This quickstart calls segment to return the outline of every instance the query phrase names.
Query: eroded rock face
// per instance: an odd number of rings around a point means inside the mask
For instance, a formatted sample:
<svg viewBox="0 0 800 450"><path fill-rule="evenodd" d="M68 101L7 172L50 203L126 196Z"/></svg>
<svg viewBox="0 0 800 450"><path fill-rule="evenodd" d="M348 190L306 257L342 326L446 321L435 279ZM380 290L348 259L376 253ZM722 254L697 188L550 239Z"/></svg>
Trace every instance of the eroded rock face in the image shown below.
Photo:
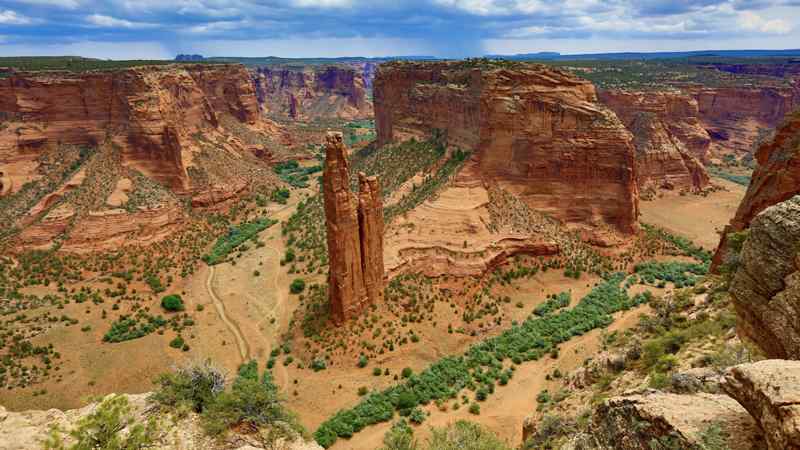
<svg viewBox="0 0 800 450"><path fill-rule="evenodd" d="M367 73L365 68L363 72L357 68L341 66L277 67L266 66L257 68L253 75L259 102L265 111L294 119L336 118L349 119L360 119L372 117L372 106L366 95L367 83L364 77Z"/></svg>
<svg viewBox="0 0 800 450"><path fill-rule="evenodd" d="M74 235L64 240L62 249L96 249L118 245L134 233L139 243L171 234L186 217L177 196L183 196L195 206L209 206L234 197L253 180L272 178L268 167L259 164L248 138L257 135L266 140L281 134L277 125L261 118L250 74L241 65L167 65L81 73L59 72L11 72L0 80L0 196L15 196L26 183L38 184L35 195L22 193L0 217L21 229L20 242L23 246L51 245L54 239L69 229ZM140 195L138 205L126 204L132 189L149 188L148 195ZM117 191L117 182L127 182L127 193ZM81 153L81 158L71 156L74 166L63 158ZM80 167L73 177L68 175Z"/></svg>
<svg viewBox="0 0 800 450"><path fill-rule="evenodd" d="M732 301L739 319L737 324L739 332L756 342L769 358L800 359L800 194L791 199L768 208L758 215L751 224L748 237L741 251L740 266L731 283L730 290Z"/></svg>
<svg viewBox="0 0 800 450"><path fill-rule="evenodd" d="M734 400L724 395L705 394L683 395L649 391L639 394L625 395L609 399L596 409L592 419L591 430L600 448L622 450L650 450L654 441L666 448L701 449L702 435L711 427L717 424L727 436L727 448L734 450L752 450L762 448L763 437L756 423L746 410Z"/></svg>
<svg viewBox="0 0 800 450"><path fill-rule="evenodd" d="M800 450L800 361L774 360L765 360L759 362L735 366L727 373L722 384L723 390L741 404L754 418L762 429L771 450Z"/></svg>
<svg viewBox="0 0 800 450"><path fill-rule="evenodd" d="M626 233L637 230L638 201L633 148L630 134L614 113L599 104L592 84L566 72L535 64L500 62L466 62L423 63L397 62L380 65L374 86L377 139L379 145L410 138L427 139L435 135L446 137L448 145L475 151L480 175L518 196L531 207L568 223L586 225L609 224Z"/></svg>
<svg viewBox="0 0 800 450"><path fill-rule="evenodd" d="M637 172L640 188L659 188L696 190L705 188L709 183L709 177L699 159L705 159L711 139L708 134L699 124L697 102L689 96L676 92L632 92L617 90L599 91L599 100L612 109L632 133L636 154Z"/></svg>
<svg viewBox="0 0 800 450"><path fill-rule="evenodd" d="M761 145L755 155L758 165L753 174L747 192L730 224L727 228L717 249L712 266L712 270L717 270L724 261L728 250L727 237L728 233L741 231L747 229L755 217L767 208L790 198L800 193L800 113L796 113L787 117L784 123L777 131L772 140Z"/></svg>
<svg viewBox="0 0 800 450"><path fill-rule="evenodd" d="M688 89L687 92L697 100L700 120L711 136L713 141L712 146L728 151L751 152L754 143L758 137L760 129L770 129L779 125L786 115L800 107L800 86L788 87L725 87Z"/></svg>
<svg viewBox="0 0 800 450"><path fill-rule="evenodd" d="M329 295L333 319L340 323L356 316L369 304L383 300L383 212L380 189L377 178L359 174L359 194L358 198L350 191L350 179L346 148L343 143L341 133L329 132L326 138L326 157L323 178L323 188L329 262Z"/></svg>

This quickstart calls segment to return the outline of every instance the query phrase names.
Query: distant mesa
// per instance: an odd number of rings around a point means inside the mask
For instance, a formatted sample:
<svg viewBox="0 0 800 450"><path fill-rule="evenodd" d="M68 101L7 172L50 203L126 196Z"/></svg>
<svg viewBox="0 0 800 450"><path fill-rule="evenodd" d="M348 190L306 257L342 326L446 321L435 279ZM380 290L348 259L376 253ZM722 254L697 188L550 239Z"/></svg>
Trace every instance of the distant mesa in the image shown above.
<svg viewBox="0 0 800 450"><path fill-rule="evenodd" d="M202 55L198 54L180 54L175 57L175 61L188 62L201 61L205 59Z"/></svg>

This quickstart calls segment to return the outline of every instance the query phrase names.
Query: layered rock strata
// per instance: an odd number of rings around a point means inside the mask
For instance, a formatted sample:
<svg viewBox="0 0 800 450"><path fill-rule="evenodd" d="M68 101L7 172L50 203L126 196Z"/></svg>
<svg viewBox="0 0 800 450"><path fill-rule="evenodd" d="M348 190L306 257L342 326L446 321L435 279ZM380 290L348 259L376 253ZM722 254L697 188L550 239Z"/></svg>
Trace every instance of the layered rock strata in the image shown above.
<svg viewBox="0 0 800 450"><path fill-rule="evenodd" d="M769 207L786 200L800 193L800 113L794 113L786 118L784 122L777 130L772 140L761 145L755 155L758 165L753 173L749 187L734 217L723 234L712 263L712 270L717 270L725 261L728 250L727 237L729 233L742 231L748 228L754 217Z"/></svg>
<svg viewBox="0 0 800 450"><path fill-rule="evenodd" d="M357 198L350 190L350 177L346 150L340 133L329 132L326 138L326 157L323 178L323 189L329 261L329 295L332 315L335 321L342 322L356 316L369 304L382 301L383 295L383 209L380 189L377 178L359 174L359 194Z"/></svg>
<svg viewBox="0 0 800 450"><path fill-rule="evenodd" d="M599 100L612 109L632 133L636 154L637 172L640 189L651 187L660 188L697 190L705 188L709 183L708 174L699 159L706 158L709 145L711 140L707 132L699 125L697 102L689 96L676 92L632 92L617 90L599 92Z"/></svg>
<svg viewBox="0 0 800 450"><path fill-rule="evenodd" d="M364 72L357 68L345 66L266 66L255 69L253 74L258 101L264 111L276 115L293 119L309 120L323 118L358 119L370 118L373 114L372 106L367 97L366 67Z"/></svg>
<svg viewBox="0 0 800 450"><path fill-rule="evenodd" d="M687 93L697 100L699 117L703 126L712 138L712 148L719 152L737 152L744 153L753 151L753 143L757 141L760 133L778 126L788 114L800 107L800 85L781 87L707 87L686 89Z"/></svg>
<svg viewBox="0 0 800 450"><path fill-rule="evenodd" d="M591 226L608 223L626 234L637 230L638 200L633 147L630 134L612 111L599 104L592 84L569 73L541 65L523 63L479 61L421 63L403 62L386 63L379 66L374 86L375 110L378 145L409 138L426 139L433 137L445 138L448 145L471 150L475 153L481 177L520 197L531 207L570 224Z"/></svg>
<svg viewBox="0 0 800 450"><path fill-rule="evenodd" d="M176 194L195 206L210 206L234 197L254 180L274 182L275 176L256 156L251 140L265 142L282 135L276 124L262 119L251 78L243 65L180 65L144 66L110 71L68 72L10 72L0 80L0 193L14 209L11 217L1 216L22 230L21 245L40 246L69 231L74 234L61 248L68 249L73 242L76 249L99 248L119 245L125 235L138 234L137 243L164 236L185 218ZM133 178L146 180L135 184L126 195L114 194L118 181L130 183ZM79 182L68 175L77 169L83 176ZM158 232L139 233L158 223ZM129 203L129 193L138 200Z"/></svg>
<svg viewBox="0 0 800 450"><path fill-rule="evenodd" d="M731 283L730 290L732 301L739 319L737 323L739 332L756 342L769 358L800 359L800 194L791 199L768 208L754 219L749 229L749 234L740 254L740 266Z"/></svg>

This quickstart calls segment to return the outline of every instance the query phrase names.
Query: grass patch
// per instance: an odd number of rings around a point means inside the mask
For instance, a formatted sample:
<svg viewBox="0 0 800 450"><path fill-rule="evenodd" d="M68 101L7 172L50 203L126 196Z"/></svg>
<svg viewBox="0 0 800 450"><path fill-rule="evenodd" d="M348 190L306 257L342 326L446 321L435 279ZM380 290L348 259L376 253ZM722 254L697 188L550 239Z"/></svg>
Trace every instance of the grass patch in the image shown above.
<svg viewBox="0 0 800 450"><path fill-rule="evenodd" d="M250 222L246 222L234 227L230 227L226 235L219 237L209 253L202 257L203 261L210 265L218 264L225 261L228 255L237 247L249 240L255 238L257 234L278 222L268 218L260 218Z"/></svg>

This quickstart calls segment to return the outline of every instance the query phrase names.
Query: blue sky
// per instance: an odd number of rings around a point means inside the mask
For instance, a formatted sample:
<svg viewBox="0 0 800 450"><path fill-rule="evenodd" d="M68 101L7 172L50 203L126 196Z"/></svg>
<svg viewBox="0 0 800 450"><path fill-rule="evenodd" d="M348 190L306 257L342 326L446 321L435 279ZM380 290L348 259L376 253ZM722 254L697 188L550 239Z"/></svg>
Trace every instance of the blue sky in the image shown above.
<svg viewBox="0 0 800 450"><path fill-rule="evenodd" d="M800 0L418 0L102 0L0 0L0 56L39 55L78 55L105 58L171 58L178 53L199 53L209 56L277 56L290 57L335 56L432 55L446 57L475 56L490 53L522 53L548 51L567 53L588 53L618 51L662 51L716 49L772 49L800 47Z"/></svg>

